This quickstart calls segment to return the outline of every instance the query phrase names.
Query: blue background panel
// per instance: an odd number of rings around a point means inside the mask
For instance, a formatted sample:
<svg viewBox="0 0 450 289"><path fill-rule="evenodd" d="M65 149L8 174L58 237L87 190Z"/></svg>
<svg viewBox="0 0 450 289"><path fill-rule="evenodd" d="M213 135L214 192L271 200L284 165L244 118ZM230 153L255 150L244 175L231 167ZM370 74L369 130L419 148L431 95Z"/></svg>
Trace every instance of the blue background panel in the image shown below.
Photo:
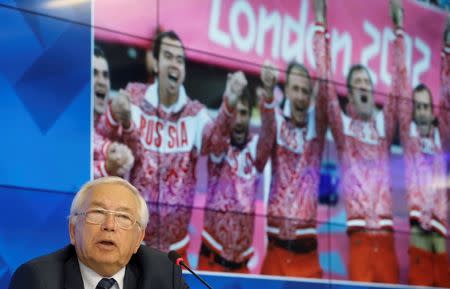
<svg viewBox="0 0 450 289"><path fill-rule="evenodd" d="M0 5L0 27L9 27L0 31L0 54L3 58L0 62L0 87L3 103L0 107L0 113L4 119L0 123L2 134L0 161L0 184L4 185L67 191L74 191L90 177L90 76L91 35L90 28L74 23L12 9ZM84 19L90 14L90 3L86 3L76 9L65 8L69 14ZM9 5L13 1L6 1Z"/></svg>

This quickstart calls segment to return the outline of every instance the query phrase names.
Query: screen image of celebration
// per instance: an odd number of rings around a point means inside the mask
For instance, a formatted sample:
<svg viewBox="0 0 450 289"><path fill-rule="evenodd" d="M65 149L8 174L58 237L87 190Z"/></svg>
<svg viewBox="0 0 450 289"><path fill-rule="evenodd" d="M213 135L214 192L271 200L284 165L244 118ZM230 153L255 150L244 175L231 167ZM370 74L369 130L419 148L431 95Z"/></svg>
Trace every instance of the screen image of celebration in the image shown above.
<svg viewBox="0 0 450 289"><path fill-rule="evenodd" d="M111 15L120 15L125 7L119 2L95 1L94 24L109 30L96 29L94 37L93 76L94 150L93 168L94 178L113 174L125 178L138 188L149 205L150 217L144 240L145 244L164 251L177 250L196 270L207 271L446 287L450 285L448 224L449 208L450 82L450 38L448 14L438 4L409 1L318 0L314 1L188 1L182 2L141 0L142 4L127 8L127 13L111 26ZM113 28L126 33L112 33Z"/></svg>

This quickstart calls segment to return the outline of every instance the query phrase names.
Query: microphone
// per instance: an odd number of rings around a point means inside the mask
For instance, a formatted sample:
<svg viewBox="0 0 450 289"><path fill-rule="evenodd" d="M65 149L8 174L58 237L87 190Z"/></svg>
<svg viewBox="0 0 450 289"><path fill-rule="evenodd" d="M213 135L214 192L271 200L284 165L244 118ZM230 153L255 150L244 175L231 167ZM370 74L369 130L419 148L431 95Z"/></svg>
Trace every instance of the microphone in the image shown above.
<svg viewBox="0 0 450 289"><path fill-rule="evenodd" d="M191 273L207 287L210 289L213 289L205 280L198 275L185 263L183 259L176 251L173 250L168 253L168 257L172 263L173 263L181 267L181 266L185 268Z"/></svg>

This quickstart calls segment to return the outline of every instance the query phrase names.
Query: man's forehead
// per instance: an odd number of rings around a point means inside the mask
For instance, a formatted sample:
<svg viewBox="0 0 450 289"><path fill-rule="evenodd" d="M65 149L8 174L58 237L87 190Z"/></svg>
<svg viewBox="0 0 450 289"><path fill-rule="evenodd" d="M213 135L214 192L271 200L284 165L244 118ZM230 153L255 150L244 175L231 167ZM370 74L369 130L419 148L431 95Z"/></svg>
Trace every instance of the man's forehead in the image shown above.
<svg viewBox="0 0 450 289"><path fill-rule="evenodd" d="M423 103L427 103L427 104L431 102L431 96L427 90L422 90L414 93L414 100L417 102Z"/></svg>
<svg viewBox="0 0 450 289"><path fill-rule="evenodd" d="M119 207L127 207L131 209L136 209L138 202L137 198L131 190L125 186L121 184L109 183L99 184L93 187L89 190L88 195L85 201L85 205L90 206L96 204L113 205Z"/></svg>
<svg viewBox="0 0 450 289"><path fill-rule="evenodd" d="M243 102L242 100L238 100L237 104L236 105L236 109L239 111L249 111L249 106L248 102Z"/></svg>
<svg viewBox="0 0 450 289"><path fill-rule="evenodd" d="M93 60L94 68L95 68L99 70L108 70L108 64L105 58L101 57L94 57L94 62Z"/></svg>
<svg viewBox="0 0 450 289"><path fill-rule="evenodd" d="M368 70L362 69L357 69L359 70L355 70L352 75L352 80L361 79L361 78L365 79L369 79L370 81L370 77L367 71Z"/></svg>
<svg viewBox="0 0 450 289"><path fill-rule="evenodd" d="M308 82L308 78L306 73L304 70L297 67L293 67L295 68L292 68L288 75L288 76L290 79L294 79L297 81L301 80L299 79L303 79L307 82Z"/></svg>
<svg viewBox="0 0 450 289"><path fill-rule="evenodd" d="M175 51L179 53L184 54L184 53L181 42L179 40L173 39L167 37L163 39L161 43L161 50L163 50L175 52Z"/></svg>

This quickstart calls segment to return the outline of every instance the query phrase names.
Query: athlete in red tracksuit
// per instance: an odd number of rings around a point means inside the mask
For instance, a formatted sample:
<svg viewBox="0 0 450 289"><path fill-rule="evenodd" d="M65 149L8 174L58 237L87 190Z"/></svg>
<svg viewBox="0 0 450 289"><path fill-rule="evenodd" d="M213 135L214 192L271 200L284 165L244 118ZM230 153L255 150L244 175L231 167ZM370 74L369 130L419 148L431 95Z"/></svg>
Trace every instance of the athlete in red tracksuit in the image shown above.
<svg viewBox="0 0 450 289"><path fill-rule="evenodd" d="M448 152L450 141L450 60L449 47L445 48L442 54L441 65L441 88L442 93L438 115L433 106L431 91L423 84L418 85L413 91L413 98L409 97L408 90L406 65L403 54L404 46L403 39L402 22L397 22L396 36L396 48L400 50L396 54L396 76L394 80L395 94L399 96L399 113L400 135L405 157L405 182L411 226L411 234L409 252L409 284L416 285L446 287L450 287L450 277L448 273L448 259L445 239L448 234L448 225L447 216L448 204L446 186L446 166L445 153Z"/></svg>
<svg viewBox="0 0 450 289"><path fill-rule="evenodd" d="M184 49L178 36L172 31L161 33L154 41L154 55L158 72L158 80L152 85L143 90L141 86L131 85L112 102L102 120L103 128L112 139L120 139L131 148L137 160L130 176L131 183L136 186L149 204L150 220L146 231L145 242L149 245L164 251L176 250L184 255L189 242L188 227L191 215L196 185L196 164L200 155L220 151L229 141L230 125L238 95L246 84L241 72L229 76L225 93L226 98L215 121L211 122L205 107L197 101L190 100L182 85L185 75L185 66ZM138 106L131 105L128 99L141 100Z"/></svg>
<svg viewBox="0 0 450 289"><path fill-rule="evenodd" d="M319 278L323 275L318 256L318 247L316 227L318 192L321 158L323 149L326 124L325 106L323 89L320 88L315 105L312 104L313 86L309 73L305 67L294 62L288 66L285 87L286 101L283 111L276 111L275 116L274 128L276 132L272 147L271 159L272 163L272 179L268 205L267 231L269 242L267 253L262 268L261 274ZM324 78L326 60L318 53L325 53L320 48L319 37L314 38L316 56L318 67L318 76Z"/></svg>
<svg viewBox="0 0 450 289"><path fill-rule="evenodd" d="M111 175L120 176L126 178L134 162L134 158L131 151L126 145L115 142L111 142L108 137L101 134L101 128L99 122L101 115L105 112L110 90L110 85L109 68L107 60L104 53L99 47L95 47L93 62L93 95L94 109L93 113L94 121L93 144L93 174L95 178Z"/></svg>
<svg viewBox="0 0 450 289"><path fill-rule="evenodd" d="M97 132L97 127L100 116L104 113L110 89L109 69L107 61L103 51L99 48L95 47L93 62L93 80L94 78L93 92L94 112L93 110L94 124L94 137L93 141L94 163L94 178L96 178L109 175L106 169L107 150L111 142L106 138Z"/></svg>
<svg viewBox="0 0 450 289"><path fill-rule="evenodd" d="M359 281L397 283L399 279L398 266L395 250L393 230L392 205L389 170L389 159L390 147L395 128L395 98L391 95L387 97L383 110L376 110L373 94L373 85L367 69L361 65L354 65L350 70L347 83L349 102L344 112L341 108L333 82L329 82L327 93L328 113L329 122L337 149L342 176L341 189L344 195L347 218L347 226L350 243L349 270L349 279ZM322 9L319 13L321 22L325 20L325 6L322 0ZM332 79L330 70L328 79ZM326 51L330 50L327 44ZM324 37L323 33L318 35Z"/></svg>
<svg viewBox="0 0 450 289"><path fill-rule="evenodd" d="M246 91L238 101L229 142L221 154L210 154L208 158L208 188L204 220L204 228L202 234L202 244L198 269L203 270L242 273L249 273L247 263L253 254L252 241L253 243L255 205L259 173L263 171L266 162L270 154L271 144L269 140L273 139L273 109L276 104L272 97L264 97L261 101L260 110L262 114L262 123L261 132L259 136L249 132L249 124L251 116L251 105L249 95Z"/></svg>

